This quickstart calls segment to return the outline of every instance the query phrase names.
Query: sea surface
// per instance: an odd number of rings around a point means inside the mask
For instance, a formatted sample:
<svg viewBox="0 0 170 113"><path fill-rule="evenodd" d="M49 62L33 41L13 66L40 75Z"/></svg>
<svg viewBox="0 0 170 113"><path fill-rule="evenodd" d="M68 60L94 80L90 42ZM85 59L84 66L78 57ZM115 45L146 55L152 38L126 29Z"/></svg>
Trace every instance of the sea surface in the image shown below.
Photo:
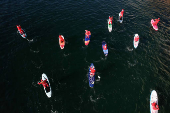
<svg viewBox="0 0 170 113"><path fill-rule="evenodd" d="M159 104L160 109L158 113L170 113L170 0L51 0L47 1L43 0L0 0L0 75L1 79L0 84L1 88L0 95L0 113L150 113L150 108L149 104L151 91L156 90L158 94ZM41 79L42 72L47 74L52 88L52 97L48 98L45 93L42 85L37 84ZM88 68L92 62L96 68L96 79L94 88L90 88L88 82ZM20 25L27 33L27 39L23 39L17 32L16 25ZM85 30L91 30L91 40L88 46L84 45ZM65 36L66 44L64 50L60 50L58 36L61 35ZM139 34L140 39L139 46L135 50L133 46L133 38L135 33ZM155 19L160 18L158 25L159 30L155 32L150 23L151 19ZM104 56L102 49L102 40L108 44L109 53L107 57ZM107 20L109 16L113 16L113 29L111 33L108 31ZM124 8L124 20L121 25L118 21L118 14ZM97 79L99 75L101 78Z"/></svg>

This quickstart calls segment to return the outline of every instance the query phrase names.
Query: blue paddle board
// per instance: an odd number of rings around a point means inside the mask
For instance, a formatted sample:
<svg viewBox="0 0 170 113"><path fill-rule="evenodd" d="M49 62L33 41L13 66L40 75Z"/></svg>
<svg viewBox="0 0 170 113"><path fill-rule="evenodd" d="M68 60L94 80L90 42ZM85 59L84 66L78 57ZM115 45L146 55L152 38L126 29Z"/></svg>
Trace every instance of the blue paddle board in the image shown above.
<svg viewBox="0 0 170 113"><path fill-rule="evenodd" d="M91 35L87 36L86 34L85 37L85 45L88 45L90 41Z"/></svg>
<svg viewBox="0 0 170 113"><path fill-rule="evenodd" d="M105 51L104 48L105 44L107 48L107 45L105 41L103 41L102 44L102 48L105 56L109 55L108 54L108 47Z"/></svg>
<svg viewBox="0 0 170 113"><path fill-rule="evenodd" d="M90 87L94 87L95 77L95 73L94 76L90 76L91 70L90 72L90 67L92 68L94 66L92 62L90 66L89 69L88 77L89 81L89 85ZM95 70L95 67L94 68Z"/></svg>

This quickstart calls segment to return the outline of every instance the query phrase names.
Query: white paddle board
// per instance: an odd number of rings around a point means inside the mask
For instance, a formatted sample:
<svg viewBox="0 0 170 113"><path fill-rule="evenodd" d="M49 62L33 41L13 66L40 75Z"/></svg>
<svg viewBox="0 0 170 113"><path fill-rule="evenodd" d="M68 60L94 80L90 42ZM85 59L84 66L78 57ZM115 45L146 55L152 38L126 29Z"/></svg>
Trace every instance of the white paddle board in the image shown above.
<svg viewBox="0 0 170 113"><path fill-rule="evenodd" d="M46 78L49 86L49 87L44 88L46 94L48 98L50 98L52 94L50 83L46 74L43 73L42 76L42 80L46 80Z"/></svg>
<svg viewBox="0 0 170 113"><path fill-rule="evenodd" d="M158 106L158 98L157 93L154 89L151 93L150 98L150 113L158 113L158 110L154 110L152 106L152 103L155 102L156 102Z"/></svg>
<svg viewBox="0 0 170 113"><path fill-rule="evenodd" d="M135 49L138 47L139 41L140 40L136 41L135 42L135 37L140 36L137 34L135 34L134 38L133 43Z"/></svg>

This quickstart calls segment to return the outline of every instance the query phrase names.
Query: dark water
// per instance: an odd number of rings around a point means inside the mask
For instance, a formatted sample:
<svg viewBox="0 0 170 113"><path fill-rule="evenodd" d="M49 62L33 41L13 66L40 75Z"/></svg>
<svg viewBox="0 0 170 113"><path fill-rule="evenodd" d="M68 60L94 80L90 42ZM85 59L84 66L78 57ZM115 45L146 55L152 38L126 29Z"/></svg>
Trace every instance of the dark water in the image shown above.
<svg viewBox="0 0 170 113"><path fill-rule="evenodd" d="M154 0L80 0L53 0L49 1L39 0L21 0L23 1L2 0L0 3L0 51L1 55L0 60L1 89L0 108L1 113L126 113L149 113L149 104L150 94L152 90L156 90L158 94L160 108L159 113L169 113L170 109L170 58L170 1ZM47 98L42 87L36 83L40 81L42 73L46 73L49 78L52 89L52 98ZM93 89L89 87L87 78L88 68L92 62L94 63L97 73L96 75L101 77L100 81L96 81ZM83 43L84 34L86 29L91 31L92 35L90 43L87 48ZM158 24L159 31L154 31L150 24L150 19L160 17L161 20ZM22 38L17 32L16 24L21 25L28 35L28 40ZM58 35L63 34L66 40L66 45L64 50L59 49ZM113 31L109 34L107 27L107 20L109 15L114 17L113 26ZM138 33L140 37L140 42L137 49L133 49L133 34ZM104 56L101 45L103 41L107 41L109 52L108 58ZM118 14L122 9L126 10L125 11L123 24L117 23Z"/></svg>

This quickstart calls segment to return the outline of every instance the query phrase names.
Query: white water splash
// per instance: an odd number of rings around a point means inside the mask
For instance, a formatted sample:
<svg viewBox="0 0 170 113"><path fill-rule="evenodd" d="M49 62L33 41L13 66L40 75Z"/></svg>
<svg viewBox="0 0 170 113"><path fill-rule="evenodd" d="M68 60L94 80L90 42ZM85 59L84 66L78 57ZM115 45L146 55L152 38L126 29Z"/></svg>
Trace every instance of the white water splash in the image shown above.
<svg viewBox="0 0 170 113"><path fill-rule="evenodd" d="M64 57L71 55L69 54L64 54Z"/></svg>
<svg viewBox="0 0 170 113"><path fill-rule="evenodd" d="M38 53L40 51L35 51L31 49L30 50L31 52Z"/></svg>
<svg viewBox="0 0 170 113"><path fill-rule="evenodd" d="M91 102L96 102L96 100L92 98L92 94L90 97Z"/></svg>
<svg viewBox="0 0 170 113"><path fill-rule="evenodd" d="M60 113L57 111L52 111L51 109L51 113Z"/></svg>
<svg viewBox="0 0 170 113"><path fill-rule="evenodd" d="M128 65L131 67L135 66L137 63L135 60L134 63L129 62L131 61L127 61Z"/></svg>
<svg viewBox="0 0 170 113"><path fill-rule="evenodd" d="M30 39L32 40L27 39L28 42L33 42L33 39Z"/></svg>
<svg viewBox="0 0 170 113"><path fill-rule="evenodd" d="M128 51L133 51L133 47L132 49L128 47L127 46Z"/></svg>
<svg viewBox="0 0 170 113"><path fill-rule="evenodd" d="M101 78L99 75L97 80L96 78L96 81L100 81L100 77Z"/></svg>

